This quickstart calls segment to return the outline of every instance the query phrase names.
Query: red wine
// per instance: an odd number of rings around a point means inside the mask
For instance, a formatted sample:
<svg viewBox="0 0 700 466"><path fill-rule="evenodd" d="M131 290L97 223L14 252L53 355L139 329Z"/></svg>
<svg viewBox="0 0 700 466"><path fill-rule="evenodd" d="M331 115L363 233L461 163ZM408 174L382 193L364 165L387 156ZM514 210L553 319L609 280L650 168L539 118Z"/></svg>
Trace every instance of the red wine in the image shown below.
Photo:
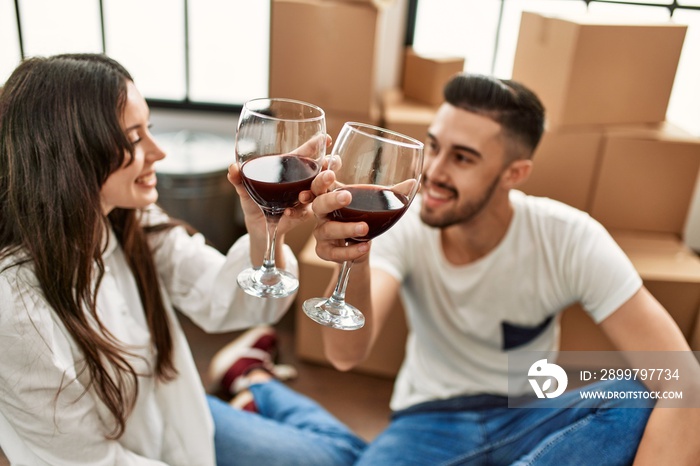
<svg viewBox="0 0 700 466"><path fill-rule="evenodd" d="M366 222L370 230L367 235L348 239L349 242L359 242L368 241L385 232L403 215L409 204L408 197L379 186L365 185L355 185L341 188L350 192L353 198L349 205L337 210L332 213L334 219L344 222Z"/></svg>
<svg viewBox="0 0 700 466"><path fill-rule="evenodd" d="M265 156L248 160L242 164L241 173L243 183L251 197L267 214L280 215L287 207L293 207L298 204L298 197L301 191L310 189L312 181L320 169L318 162L305 157L287 154L285 155Z"/></svg>

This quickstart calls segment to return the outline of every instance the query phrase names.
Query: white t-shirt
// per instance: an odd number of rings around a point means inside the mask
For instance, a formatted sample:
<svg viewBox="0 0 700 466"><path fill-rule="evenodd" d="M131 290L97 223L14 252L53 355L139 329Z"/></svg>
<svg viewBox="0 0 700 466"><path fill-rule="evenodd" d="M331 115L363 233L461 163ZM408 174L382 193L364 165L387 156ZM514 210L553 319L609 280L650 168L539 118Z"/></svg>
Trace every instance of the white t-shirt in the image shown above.
<svg viewBox="0 0 700 466"><path fill-rule="evenodd" d="M202 235L190 236L180 226L153 238L156 264L174 341L174 363L179 376L165 384L150 377L139 377L139 392L135 408L128 418L124 435L115 441L104 438L115 427L112 417L93 389L85 391L87 370L78 376L76 370L82 356L75 342L43 298L31 265L10 268L0 273L0 440L0 445L13 465L132 465L215 466L213 424L201 382L185 336L173 311L175 306L206 331L231 331L264 322L275 322L283 315L293 298L264 300L247 295L237 286L237 274L250 265L248 236L244 236L232 246L226 257L205 244ZM114 237L110 236L104 256L105 274L97 296L98 313L107 329L153 367L155 359L135 280ZM291 249L284 247L287 269L296 274L297 264ZM143 360L130 359L139 373L151 372ZM152 215L162 218L162 213L152 210ZM0 262L0 270L9 264Z"/></svg>
<svg viewBox="0 0 700 466"><path fill-rule="evenodd" d="M409 210L394 227L373 241L370 266L386 271L403 283L401 292L410 330L406 348L406 356L396 381L391 406L396 411L422 402L464 395L485 394L508 395L508 361L509 350L556 351L558 347L559 319L555 316L570 305L579 301L596 322L600 322L630 298L642 286L642 281L629 259L600 224L583 212L551 199L528 196L519 191L511 191L510 199L514 209L514 216L505 236L496 248L484 257L466 266L454 266L445 258L440 241L440 230L426 226L420 219L420 198L416 198Z"/></svg>

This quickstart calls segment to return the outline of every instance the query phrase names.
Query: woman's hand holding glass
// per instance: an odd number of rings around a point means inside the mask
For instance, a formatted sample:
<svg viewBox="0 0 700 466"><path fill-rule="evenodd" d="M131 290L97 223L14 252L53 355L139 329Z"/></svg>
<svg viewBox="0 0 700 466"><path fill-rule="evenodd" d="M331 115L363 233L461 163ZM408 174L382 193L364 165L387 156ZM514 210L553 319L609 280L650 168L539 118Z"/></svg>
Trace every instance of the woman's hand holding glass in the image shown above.
<svg viewBox="0 0 700 466"><path fill-rule="evenodd" d="M230 167L229 177L239 193L247 227L252 237L254 230L258 232L263 218L267 232L267 239L262 266L248 268L239 275L238 283L244 291L254 296L279 298L291 295L298 287L298 279L288 272L278 269L275 264L275 253L279 223L287 230L298 220L304 217L304 209L298 209L300 194L309 189L313 179L321 169L328 139L325 133L325 115L322 109L307 103L286 99L255 99L245 104L240 116L235 144L237 167ZM251 252L256 249L251 241Z"/></svg>
<svg viewBox="0 0 700 466"><path fill-rule="evenodd" d="M230 164L228 171L228 180L234 187L239 198L244 218L246 229L250 237L251 253L251 261L254 265L259 267L262 263L266 247L267 225L265 216L260 208L250 196L245 188L240 174L240 170L237 164ZM314 196L308 191L301 191L299 204L293 207L287 208L279 221L276 241L279 248L284 242L284 235L313 216L310 206ZM283 268L283 264L280 260L284 256L279 256L276 260L276 265Z"/></svg>

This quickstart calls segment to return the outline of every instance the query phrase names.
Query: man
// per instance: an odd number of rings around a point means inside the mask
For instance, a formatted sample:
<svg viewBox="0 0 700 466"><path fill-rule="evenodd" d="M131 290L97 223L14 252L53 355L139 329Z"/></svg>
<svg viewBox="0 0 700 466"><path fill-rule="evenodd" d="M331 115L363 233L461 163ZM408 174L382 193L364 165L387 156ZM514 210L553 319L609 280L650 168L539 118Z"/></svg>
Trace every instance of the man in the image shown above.
<svg viewBox="0 0 700 466"><path fill-rule="evenodd" d="M576 391L561 396L568 409L508 409L508 356L516 351L556 351L559 313L573 302L580 302L618 349L626 351L690 351L673 319L645 288L630 261L603 228L587 214L550 199L532 197L514 189L528 177L534 165L531 158L544 129L544 109L534 93L516 82L460 73L444 87L445 103L440 107L427 135L422 191L405 216L387 232L370 243L344 246L344 238L366 234L365 223L338 223L327 214L351 202L347 191L327 192L335 177L328 171L314 181L317 251L321 258L336 262L355 260L345 298L365 313L366 327L352 333L323 328L326 354L338 369L347 370L366 358L386 320L388 313L400 293L406 309L410 330L403 364L397 379L390 406L394 412L390 425L367 449L358 464L629 464L636 458L639 464L695 464L700 454L696 442L689 441L689 428L698 428L698 410L647 408L625 409L618 399L585 404ZM606 388L628 390L624 383Z"/></svg>

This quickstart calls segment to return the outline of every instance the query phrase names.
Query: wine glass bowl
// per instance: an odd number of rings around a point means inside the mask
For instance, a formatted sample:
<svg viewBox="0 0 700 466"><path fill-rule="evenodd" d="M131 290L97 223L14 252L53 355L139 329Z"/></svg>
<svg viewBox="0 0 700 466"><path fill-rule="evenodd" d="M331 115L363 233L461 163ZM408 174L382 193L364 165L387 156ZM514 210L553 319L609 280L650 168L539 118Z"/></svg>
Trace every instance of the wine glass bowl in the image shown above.
<svg viewBox="0 0 700 466"><path fill-rule="evenodd" d="M419 188L423 161L423 144L413 138L382 128L362 123L348 122L343 126L334 146L329 167L335 174L335 181L330 190L345 190L351 193L352 199L350 204L331 213L330 217L334 220L344 222L365 222L368 226L368 233L360 237L345 238L346 244L369 241L385 232L395 224L407 210ZM346 330L358 329L364 325L364 316L359 310L345 302L345 290L352 262L345 262L342 267L335 290L330 298L312 298L305 301L302 307L306 315L316 322L326 326Z"/></svg>
<svg viewBox="0 0 700 466"><path fill-rule="evenodd" d="M298 289L298 279L290 273L276 268L274 259L277 225L285 210L299 205L298 197L301 192L309 189L314 178L320 171L326 151L325 116L323 109L308 103L290 99L270 98L252 99L244 104L239 120L235 145L236 158L244 187L252 199L261 208L266 220L268 233L266 253L261 267L245 269L238 277L238 285L249 294L260 297L282 298L293 293Z"/></svg>

